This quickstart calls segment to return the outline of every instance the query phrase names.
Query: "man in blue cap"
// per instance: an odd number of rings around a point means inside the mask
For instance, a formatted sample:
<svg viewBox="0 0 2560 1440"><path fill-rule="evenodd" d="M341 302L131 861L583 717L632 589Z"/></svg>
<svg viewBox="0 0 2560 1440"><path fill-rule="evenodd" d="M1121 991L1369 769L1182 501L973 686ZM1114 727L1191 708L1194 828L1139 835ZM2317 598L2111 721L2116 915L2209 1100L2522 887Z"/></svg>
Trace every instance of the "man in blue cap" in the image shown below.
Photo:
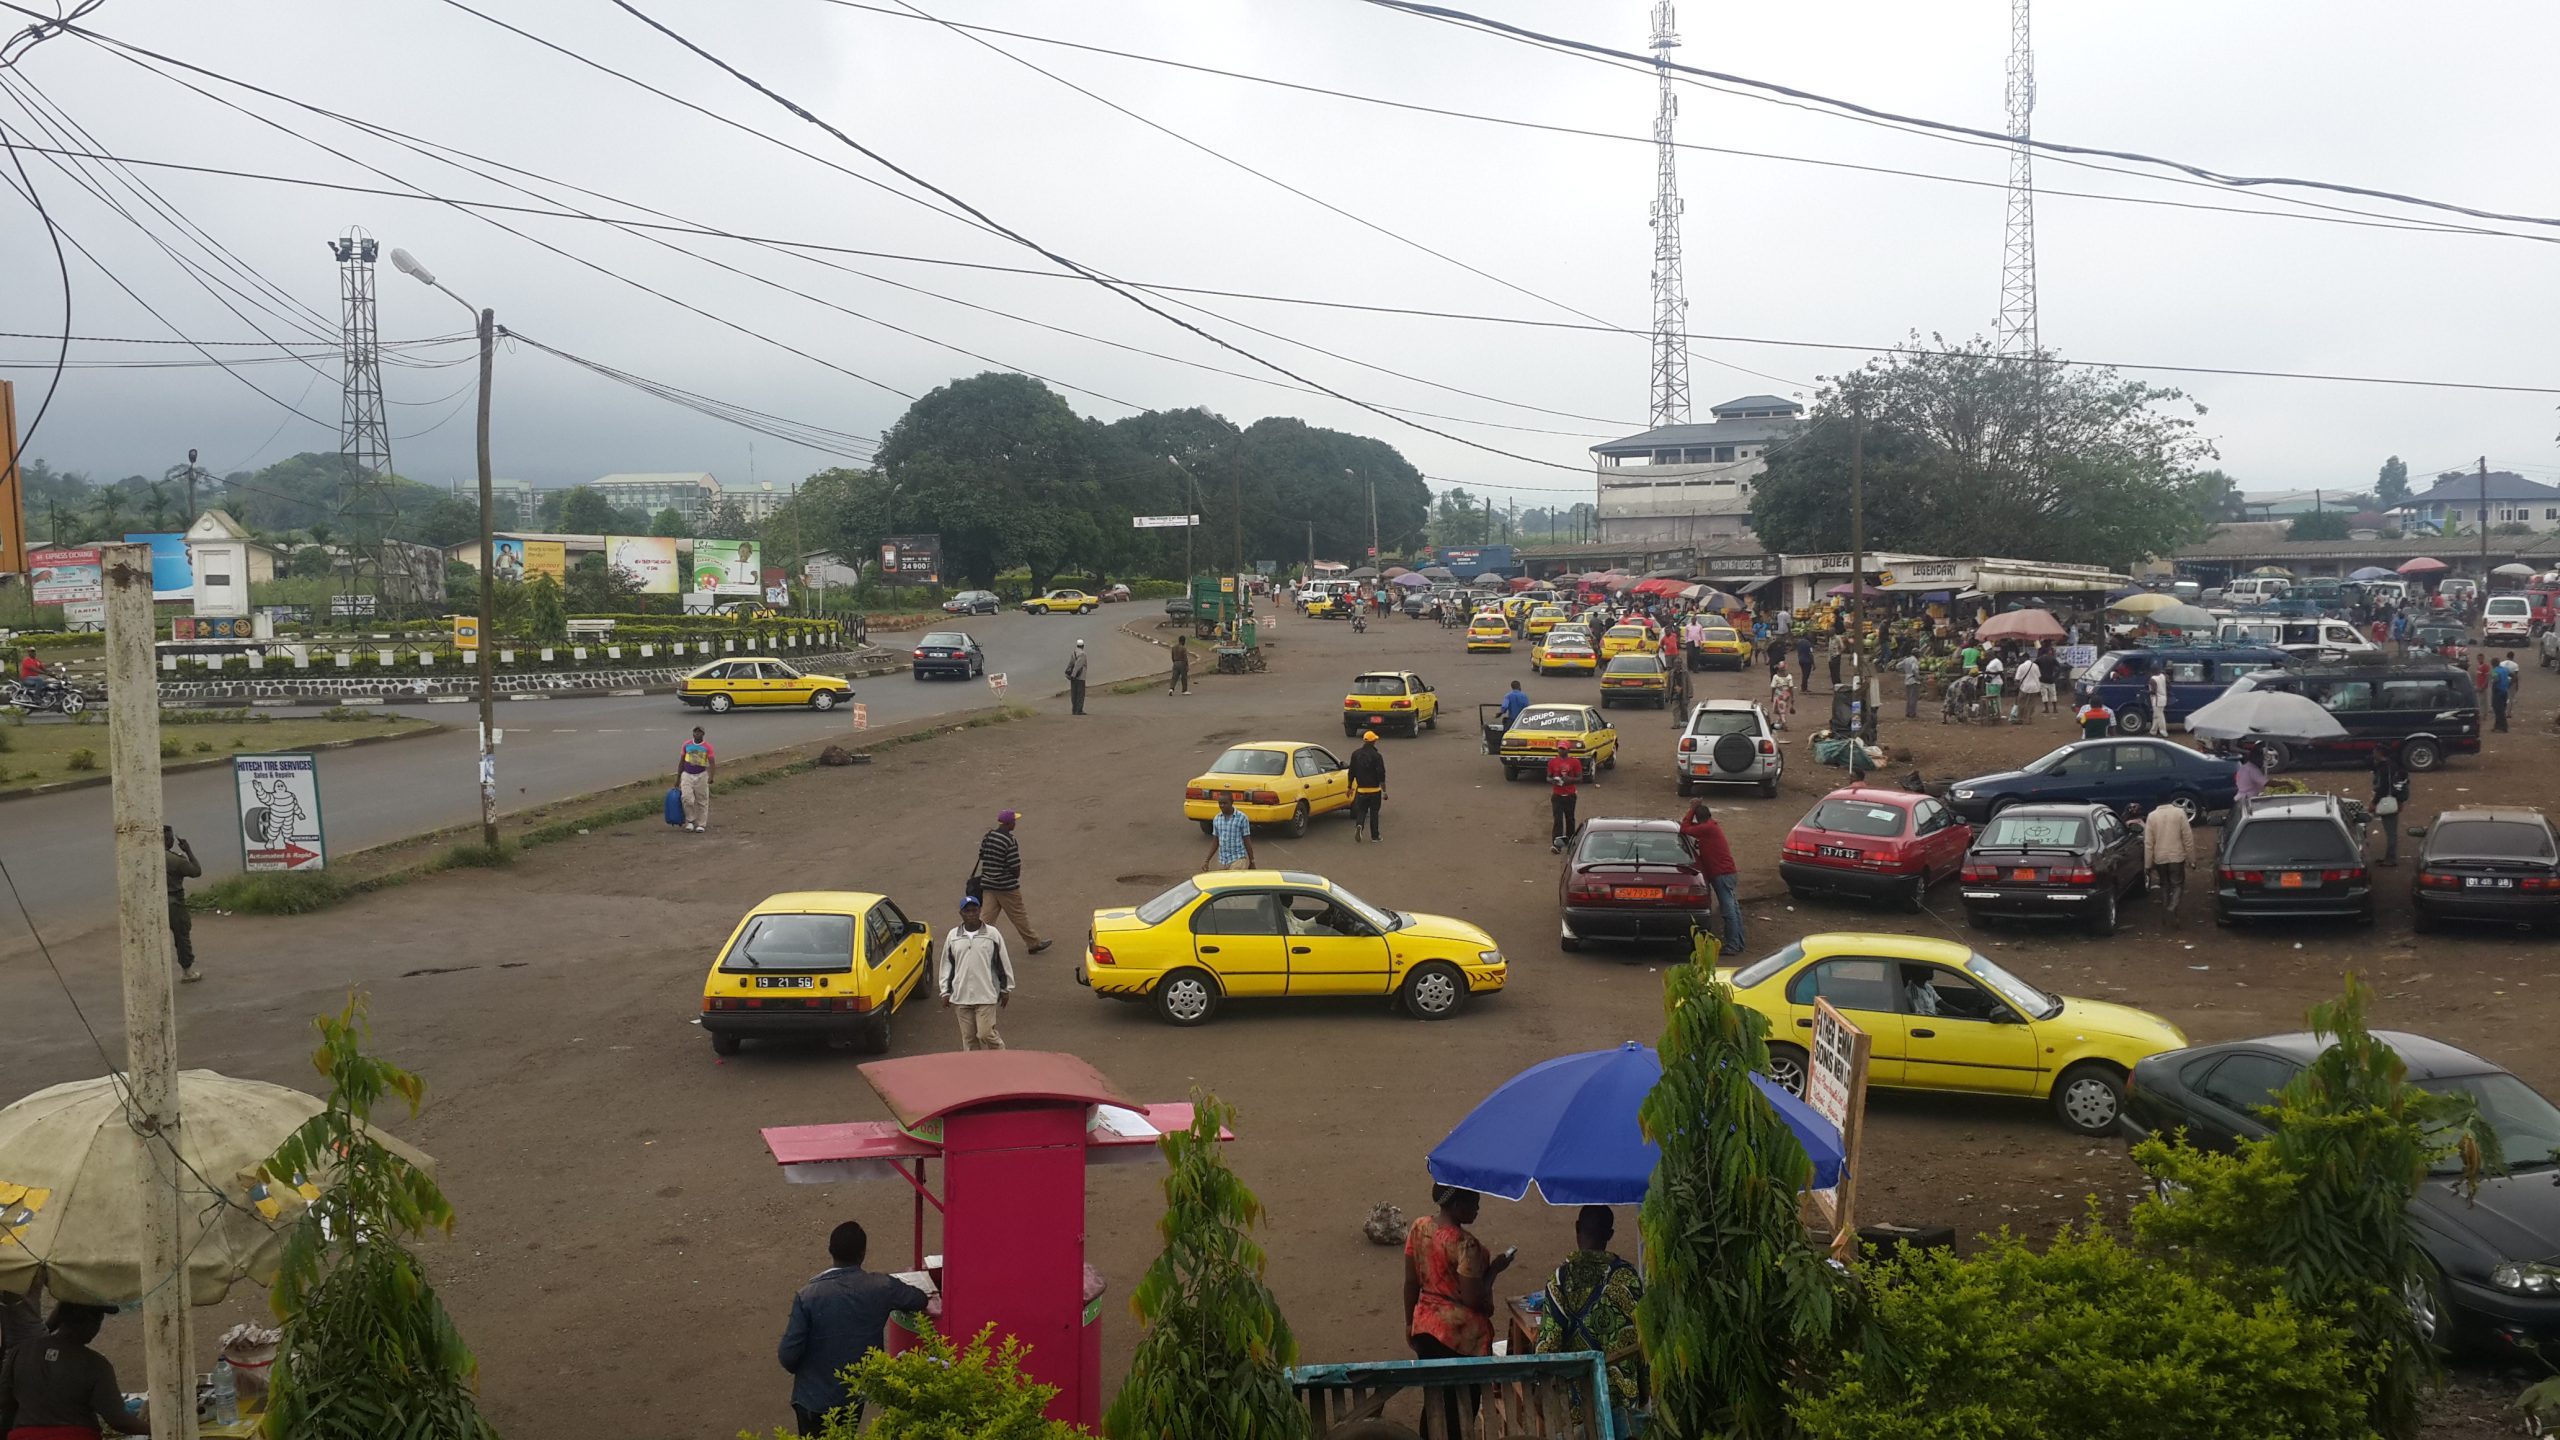
<svg viewBox="0 0 2560 1440"><path fill-rule="evenodd" d="M966 896L960 906L960 924L946 933L936 985L944 1007L956 1011L964 1050L1001 1050L1006 1048L997 1030L997 1012L1008 1004L1013 979L1005 942L998 931L984 923L979 897Z"/></svg>

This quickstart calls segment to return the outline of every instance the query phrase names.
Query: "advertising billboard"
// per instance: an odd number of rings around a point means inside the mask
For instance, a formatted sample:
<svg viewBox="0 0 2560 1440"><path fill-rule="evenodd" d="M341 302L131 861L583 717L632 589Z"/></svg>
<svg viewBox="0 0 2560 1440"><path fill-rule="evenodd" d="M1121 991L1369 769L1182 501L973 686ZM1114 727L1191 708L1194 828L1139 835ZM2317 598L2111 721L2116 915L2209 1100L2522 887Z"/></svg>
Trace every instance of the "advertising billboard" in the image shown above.
<svg viewBox="0 0 2560 1440"><path fill-rule="evenodd" d="M191 599L193 591L193 570L183 533L128 533L123 538L127 543L148 545L151 549L153 597L154 601L177 601Z"/></svg>
<svg viewBox="0 0 2560 1440"><path fill-rule="evenodd" d="M100 550L93 547L57 547L35 550L26 557L33 604L50 605L103 600L103 587Z"/></svg>
<svg viewBox="0 0 2560 1440"><path fill-rule="evenodd" d="M941 565L939 534L888 535L880 545L883 578L894 583L927 585L938 584Z"/></svg>
<svg viewBox="0 0 2560 1440"><path fill-rule="evenodd" d="M675 542L674 538L607 535L605 539L605 557L609 569L622 571L639 586L642 594L673 595L681 592Z"/></svg>
<svg viewBox="0 0 2560 1440"><path fill-rule="evenodd" d="M753 541L698 539L692 545L692 570L688 583L689 591L724 596L755 596L761 592L759 546Z"/></svg>
<svg viewBox="0 0 2560 1440"><path fill-rule="evenodd" d="M239 813L244 871L315 870L326 868L326 848L317 783L317 756L309 751L234 756L235 788Z"/></svg>
<svg viewBox="0 0 2560 1440"><path fill-rule="evenodd" d="M493 540L495 579L502 582L526 583L541 575L547 575L556 583L565 584L566 561L565 544L557 541L543 541L500 537Z"/></svg>

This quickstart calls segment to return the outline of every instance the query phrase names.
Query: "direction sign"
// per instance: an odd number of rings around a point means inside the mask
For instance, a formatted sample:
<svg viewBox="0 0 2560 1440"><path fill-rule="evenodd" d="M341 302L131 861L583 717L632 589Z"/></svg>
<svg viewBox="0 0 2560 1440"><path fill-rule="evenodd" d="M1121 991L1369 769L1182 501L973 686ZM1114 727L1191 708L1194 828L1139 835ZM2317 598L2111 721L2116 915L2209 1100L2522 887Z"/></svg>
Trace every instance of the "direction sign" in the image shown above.
<svg viewBox="0 0 2560 1440"><path fill-rule="evenodd" d="M326 867L326 845L317 784L317 756L309 751L234 756L235 790L239 815L244 871L320 870Z"/></svg>
<svg viewBox="0 0 2560 1440"><path fill-rule="evenodd" d="M852 728L858 731L866 730L868 726L868 717L867 704L857 701L851 707Z"/></svg>
<svg viewBox="0 0 2560 1440"><path fill-rule="evenodd" d="M1198 514L1182 515L1133 516L1131 521L1133 528L1184 528L1197 526L1200 522Z"/></svg>

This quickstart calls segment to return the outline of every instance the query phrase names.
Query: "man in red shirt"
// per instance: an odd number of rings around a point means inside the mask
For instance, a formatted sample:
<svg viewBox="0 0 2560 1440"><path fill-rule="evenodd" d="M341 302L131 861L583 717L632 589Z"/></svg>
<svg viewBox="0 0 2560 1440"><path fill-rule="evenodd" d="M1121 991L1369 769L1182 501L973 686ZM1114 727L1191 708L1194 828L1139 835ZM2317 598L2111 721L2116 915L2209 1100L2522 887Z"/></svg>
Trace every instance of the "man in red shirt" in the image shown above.
<svg viewBox="0 0 2560 1440"><path fill-rule="evenodd" d="M1695 802L1679 824L1682 835L1690 841L1702 869L1716 893L1723 931L1723 950L1727 955L1738 954L1745 944L1744 921L1738 898L1738 868L1725 833L1704 800Z"/></svg>
<svg viewBox="0 0 2560 1440"><path fill-rule="evenodd" d="M1548 761L1545 774L1551 786L1551 807L1552 821L1551 852L1562 852L1575 833L1578 786L1583 777L1583 765L1579 757L1561 750Z"/></svg>

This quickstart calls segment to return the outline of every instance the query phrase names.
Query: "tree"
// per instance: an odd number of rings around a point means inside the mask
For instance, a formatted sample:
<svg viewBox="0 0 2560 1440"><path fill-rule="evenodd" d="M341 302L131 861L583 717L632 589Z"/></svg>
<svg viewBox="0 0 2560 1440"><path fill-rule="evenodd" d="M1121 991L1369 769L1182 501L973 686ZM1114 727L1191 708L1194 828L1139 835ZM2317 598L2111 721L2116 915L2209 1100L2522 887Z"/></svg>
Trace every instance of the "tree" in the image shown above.
<svg viewBox="0 0 2560 1440"><path fill-rule="evenodd" d="M1713 974L1718 943L1700 932L1690 962L1666 974L1666 1023L1659 1045L1663 1077L1640 1105L1642 1131L1661 1151L1639 1215L1648 1263L1637 1319L1656 1392L1655 1423L1669 1436L1769 1440L1786 1434L1786 1386L1795 1360L1824 1350L1834 1327L1834 1285L1825 1258L1810 1245L1796 1207L1812 1171L1803 1147L1749 1078L1767 1067L1766 1019L1735 1002L1730 988Z"/></svg>
<svg viewBox="0 0 2560 1440"><path fill-rule="evenodd" d="M371 1038L364 1000L358 996L340 1014L314 1020L322 1040L312 1063L331 1085L326 1107L294 1132L260 1170L275 1192L289 1194L318 1176L323 1188L286 1231L270 1302L283 1323L282 1343L272 1366L266 1433L296 1440L371 1440L393 1434L415 1440L496 1440L496 1432L476 1409L476 1364L406 1241L430 1231L451 1231L454 1213L432 1177L384 1145L373 1126L374 1108L396 1095L414 1117L424 1096L421 1079L364 1051Z"/></svg>
<svg viewBox="0 0 2560 1440"><path fill-rule="evenodd" d="M2040 353L2034 362L1993 354L1987 340L1885 356L1824 386L1807 430L1794 442L1774 449L1754 497L1753 528L1770 551L1823 552L1849 548L1849 442L1854 413L1864 414L1866 537L1869 546L1956 555L1981 553L1992 535L2007 554L2121 567L2167 552L2202 533L2190 479L2214 451L2179 407L2202 413L2182 392L2124 379L2105 367L2066 368Z"/></svg>
<svg viewBox="0 0 2560 1440"><path fill-rule="evenodd" d="M2297 541L2323 540L2330 541L2344 541L2350 536L2350 515L2340 511L2320 511L2295 517L2288 526L2287 539Z"/></svg>
<svg viewBox="0 0 2560 1440"><path fill-rule="evenodd" d="M1093 479L1094 435L1059 395L1028 375L989 372L940 386L912 404L885 436L876 461L892 485L889 519L901 530L937 532L948 571L978 587L990 585L998 568L1009 561L1029 566L1034 588L1042 587L1079 541L1099 538L1089 519L1081 534L1071 528L1080 492Z"/></svg>
<svg viewBox="0 0 2560 1440"><path fill-rule="evenodd" d="M614 508L602 493L586 486L577 486L566 491L561 497L557 523L563 532L578 534L597 534L614 533Z"/></svg>
<svg viewBox="0 0 2560 1440"><path fill-rule="evenodd" d="M1486 510L1463 487L1454 487L1437 497L1428 530L1428 543L1438 546L1480 545L1488 540L1491 522Z"/></svg>
<svg viewBox="0 0 2560 1440"><path fill-rule="evenodd" d="M660 509L652 518L647 533L652 536L676 538L694 538L694 527L691 521L681 512L672 507Z"/></svg>
<svg viewBox="0 0 2560 1440"><path fill-rule="evenodd" d="M481 532L479 508L476 497L468 500L450 492L435 492L412 508L405 501L403 511L393 529L394 537L440 548L477 540Z"/></svg>
<svg viewBox="0 0 2560 1440"><path fill-rule="evenodd" d="M2407 465L2396 454L2387 458L2380 469L2374 494L2381 507L2387 509L2406 500L2410 494Z"/></svg>
<svg viewBox="0 0 2560 1440"><path fill-rule="evenodd" d="M2192 507L2207 525L2244 521L2249 518L2245 497L2236 481L2218 468L2197 472L2188 479Z"/></svg>
<svg viewBox="0 0 2560 1440"><path fill-rule="evenodd" d="M1130 1307L1144 1330L1127 1378L1103 1424L1111 1440L1184 1440L1215 1434L1286 1440L1306 1434L1306 1422L1285 1372L1297 1359L1297 1345L1264 1278L1265 1255L1247 1233L1260 1220L1260 1203L1223 1160L1220 1135L1233 1112L1204 1091L1194 1089L1194 1121L1187 1131L1164 1134L1159 1143L1169 1167L1163 1184L1166 1206L1158 1228L1165 1245L1133 1293Z"/></svg>
<svg viewBox="0 0 2560 1440"><path fill-rule="evenodd" d="M528 638L543 642L564 641L567 635L567 615L566 596L560 583L547 573L534 575L524 586L527 604L525 627Z"/></svg>
<svg viewBox="0 0 2560 1440"><path fill-rule="evenodd" d="M312 544L299 547L292 551L288 566L290 575L297 578L324 578L330 574L334 563L330 553L323 545Z"/></svg>

